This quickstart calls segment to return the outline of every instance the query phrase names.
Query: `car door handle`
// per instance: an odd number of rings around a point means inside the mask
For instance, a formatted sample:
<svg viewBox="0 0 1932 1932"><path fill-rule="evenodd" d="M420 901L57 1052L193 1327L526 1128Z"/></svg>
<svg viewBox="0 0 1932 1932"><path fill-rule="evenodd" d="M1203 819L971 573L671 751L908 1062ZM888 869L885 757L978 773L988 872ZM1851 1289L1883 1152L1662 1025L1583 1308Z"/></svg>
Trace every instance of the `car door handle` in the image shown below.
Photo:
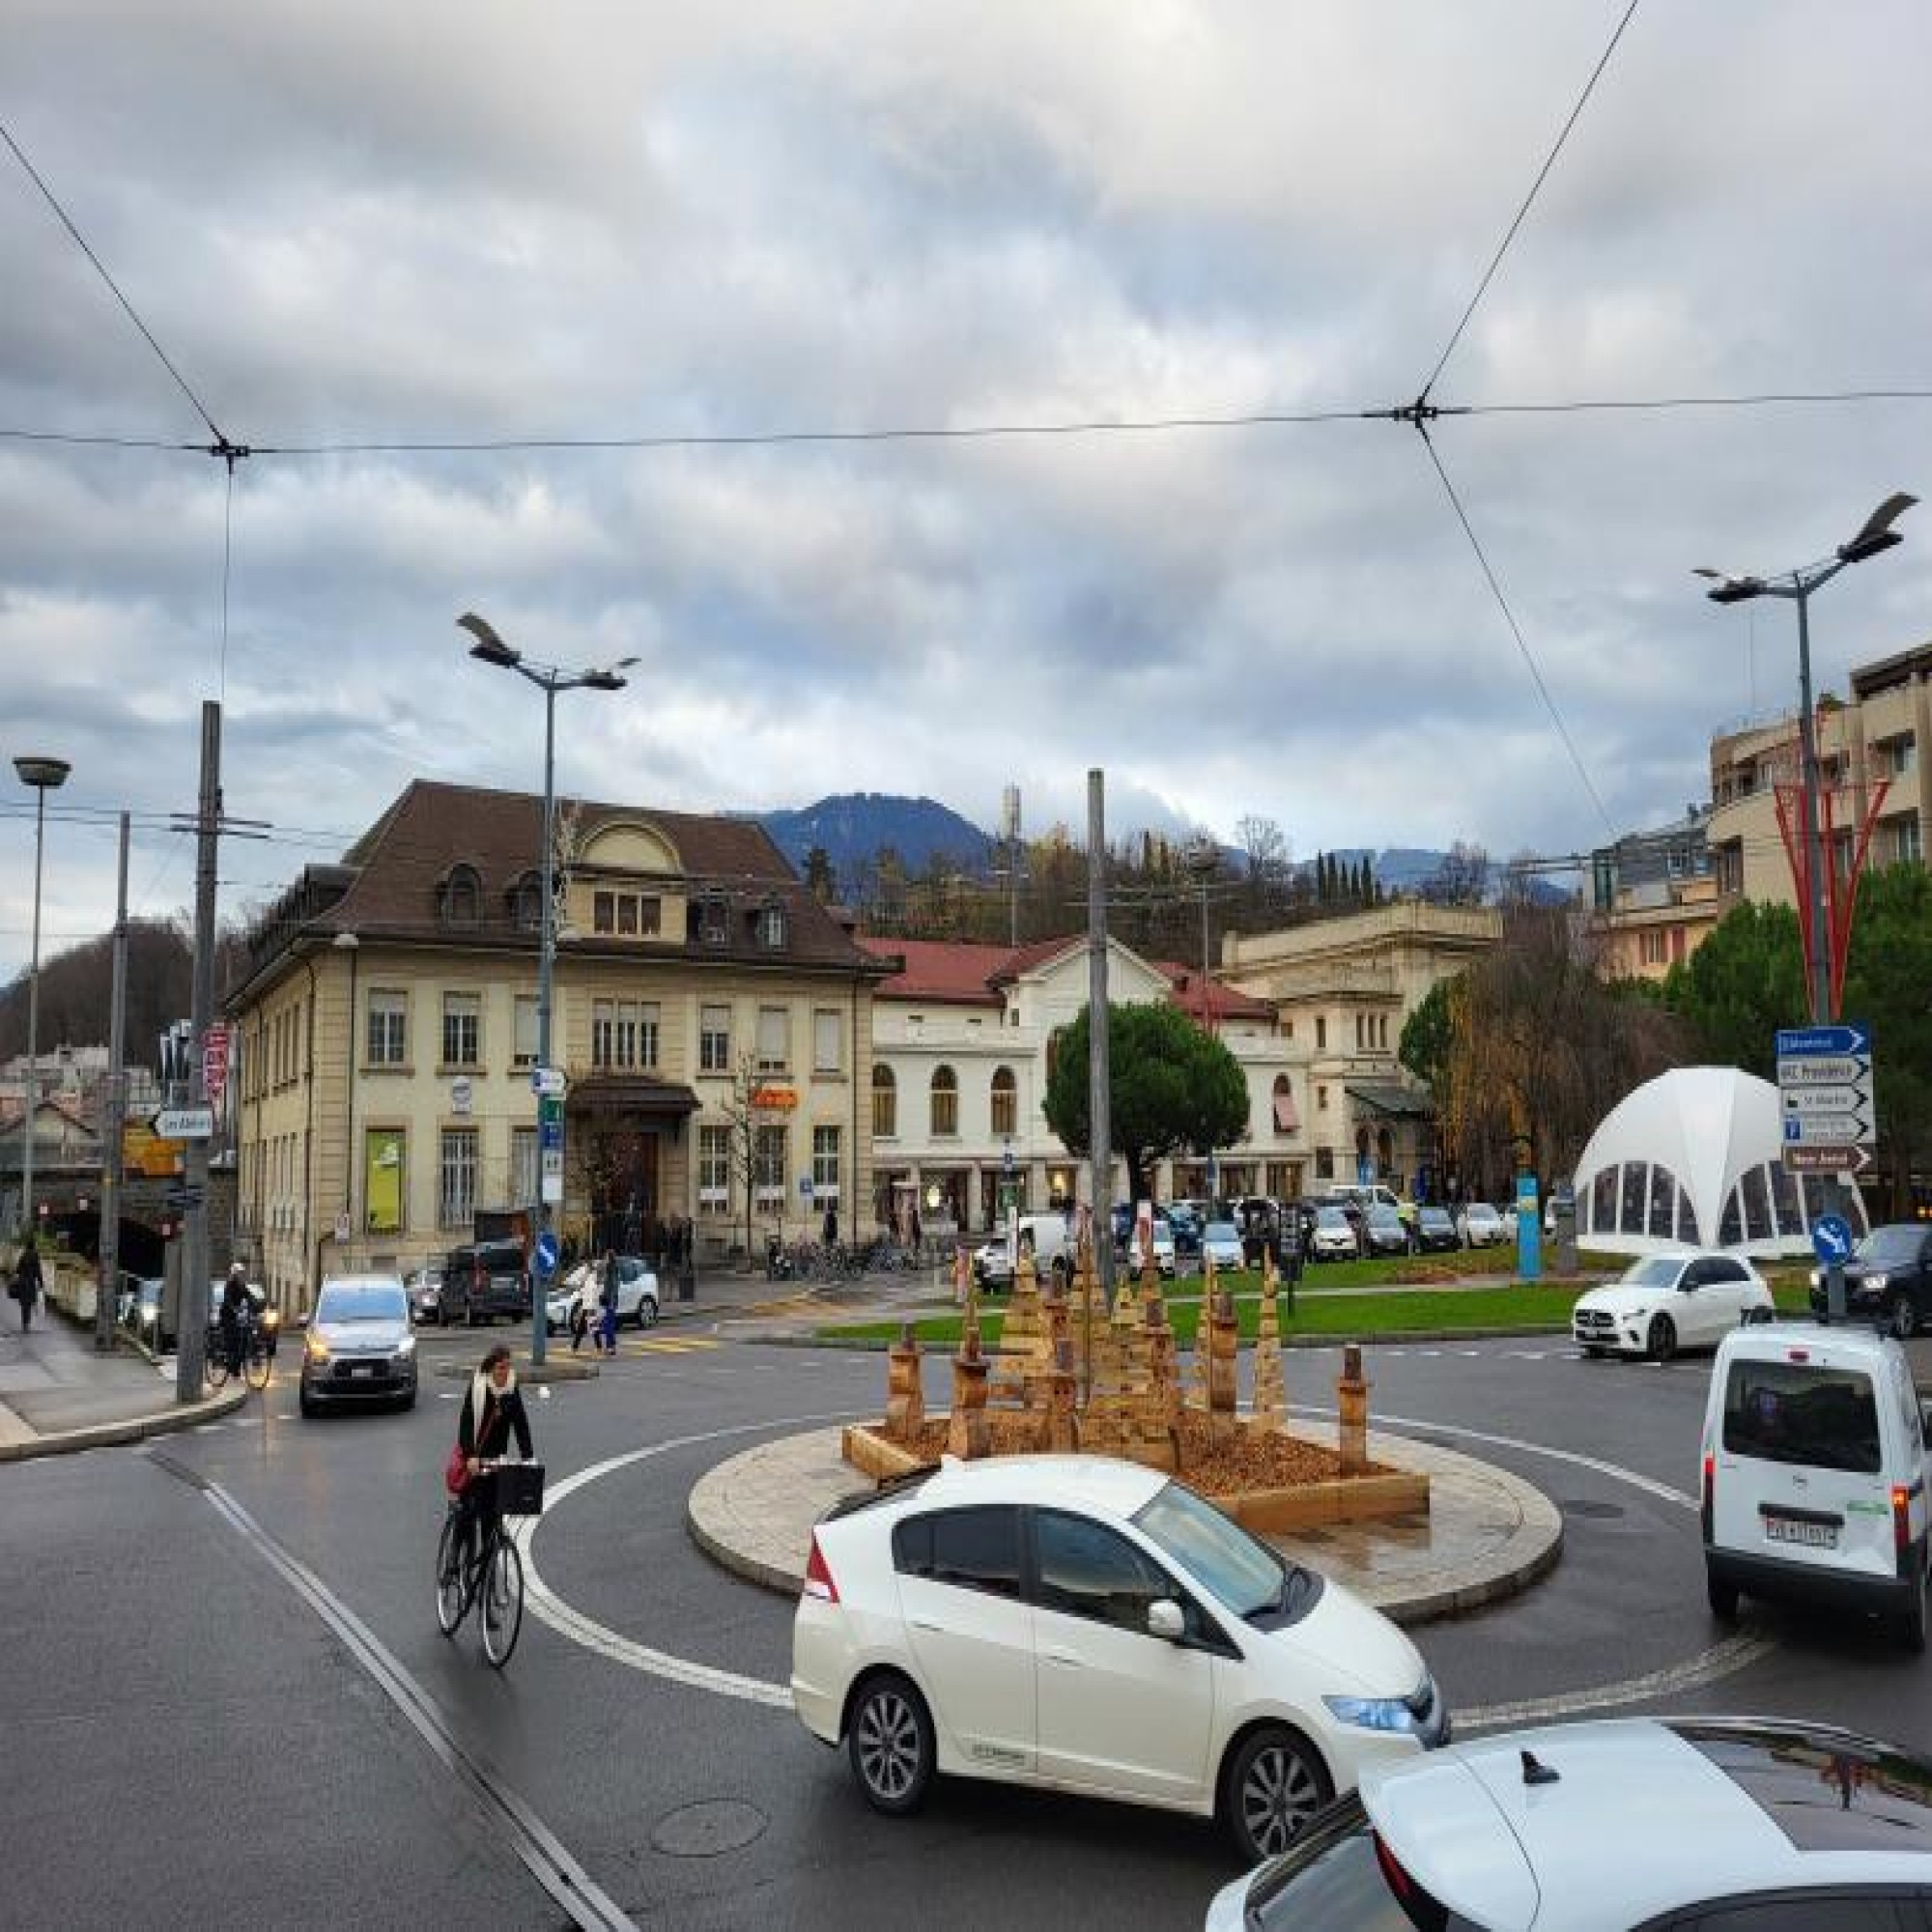
<svg viewBox="0 0 1932 1932"><path fill-rule="evenodd" d="M938 1621L916 1616L907 1619L913 1628L932 1634L945 1634L947 1628Z"/></svg>
<svg viewBox="0 0 1932 1932"><path fill-rule="evenodd" d="M1042 1661L1062 1667L1077 1669L1084 1668L1084 1661L1075 1653L1055 1647L1042 1650L1039 1654Z"/></svg>

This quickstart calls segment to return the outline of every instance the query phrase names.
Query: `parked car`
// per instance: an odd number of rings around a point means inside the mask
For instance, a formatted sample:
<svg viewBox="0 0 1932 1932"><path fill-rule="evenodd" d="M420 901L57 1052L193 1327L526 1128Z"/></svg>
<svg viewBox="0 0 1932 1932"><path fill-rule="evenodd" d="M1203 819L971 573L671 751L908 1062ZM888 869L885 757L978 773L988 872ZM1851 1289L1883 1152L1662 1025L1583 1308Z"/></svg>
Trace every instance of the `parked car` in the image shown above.
<svg viewBox="0 0 1932 1932"><path fill-rule="evenodd" d="M1019 1215L1017 1223L1017 1246L1020 1252L1032 1255L1037 1279L1043 1284L1048 1272L1057 1273L1064 1282L1070 1279L1074 1259L1074 1236L1068 1217L1058 1210ZM1004 1231L974 1252L972 1268L982 1289L999 1290L1011 1288L1014 1262Z"/></svg>
<svg viewBox="0 0 1932 1932"><path fill-rule="evenodd" d="M1211 1261L1217 1269L1239 1269L1246 1265L1244 1243L1233 1221L1210 1221L1206 1224L1201 1236L1200 1250L1205 1258Z"/></svg>
<svg viewBox="0 0 1932 1932"><path fill-rule="evenodd" d="M405 1287L409 1296L412 1319L421 1323L435 1322L440 1319L443 1271L441 1265L431 1265L417 1269L406 1278Z"/></svg>
<svg viewBox="0 0 1932 1932"><path fill-rule="evenodd" d="M305 1330L298 1391L299 1412L310 1417L326 1406L341 1403L393 1402L406 1408L414 1406L417 1392L416 1346L408 1293L400 1277L357 1276L325 1280Z"/></svg>
<svg viewBox="0 0 1932 1932"><path fill-rule="evenodd" d="M1310 1249L1310 1259L1317 1261L1335 1259L1358 1259L1361 1253L1354 1226L1345 1208L1334 1205L1322 1205L1317 1208Z"/></svg>
<svg viewBox="0 0 1932 1932"><path fill-rule="evenodd" d="M1443 1207L1431 1205L1419 1208L1416 1224L1416 1247L1423 1252L1455 1251L1461 1247L1462 1239L1454 1220Z"/></svg>
<svg viewBox="0 0 1932 1932"><path fill-rule="evenodd" d="M549 1334L568 1329L580 1303L593 1321L602 1310L603 1264L586 1262L577 1265L549 1293L546 1302L546 1323ZM642 1329L655 1325L662 1308L659 1281L649 1263L639 1256L617 1257L618 1278L616 1311L619 1323L628 1321Z"/></svg>
<svg viewBox="0 0 1932 1932"><path fill-rule="evenodd" d="M531 1310L530 1283L522 1242L514 1238L468 1243L450 1250L444 1260L436 1319L440 1325L460 1321L469 1325L502 1317L528 1320Z"/></svg>
<svg viewBox="0 0 1932 1932"><path fill-rule="evenodd" d="M1366 1208L1364 1235L1369 1255L1406 1254L1412 1249L1410 1230L1394 1208L1378 1204Z"/></svg>
<svg viewBox="0 0 1932 1932"><path fill-rule="evenodd" d="M1197 1215L1188 1203L1174 1202L1165 1205L1165 1217L1172 1232L1177 1259L1197 1259L1202 1255L1205 1224L1204 1218Z"/></svg>
<svg viewBox="0 0 1932 1932"><path fill-rule="evenodd" d="M1850 1313L1883 1320L1889 1331L1903 1341L1932 1322L1932 1225L1907 1222L1882 1225L1869 1233L1843 1265L1847 1308ZM1821 1271L1813 1270L1810 1279L1810 1301L1815 1313L1827 1313L1826 1284Z"/></svg>
<svg viewBox="0 0 1932 1932"><path fill-rule="evenodd" d="M1162 1277L1174 1277L1177 1265L1177 1247L1173 1230L1164 1213L1156 1208L1150 1227L1150 1238L1157 1272ZM1136 1276L1143 1270L1144 1259L1138 1237L1137 1228L1130 1228L1124 1264Z"/></svg>
<svg viewBox="0 0 1932 1932"><path fill-rule="evenodd" d="M1209 1905L1208 1932L1390 1932L1390 1928L1491 1928L1492 1932L1798 1932L1919 1925L1932 1891L1932 1760L1845 1730L1776 1719L1695 1718L1600 1720L1497 1733L1413 1760L1366 1767L1357 1797L1337 1801L1282 1856L1225 1888Z"/></svg>
<svg viewBox="0 0 1932 1932"><path fill-rule="evenodd" d="M1458 1231L1463 1245L1470 1248L1501 1244L1508 1238L1502 1217L1494 1207L1486 1202L1469 1202L1458 1215Z"/></svg>
<svg viewBox="0 0 1932 1932"><path fill-rule="evenodd" d="M1685 1252L1648 1256L1633 1263L1616 1282L1585 1292L1573 1306L1572 1336L1587 1356L1599 1357L1607 1352L1668 1360L1683 1348L1715 1348L1741 1323L1770 1321L1776 1312L1768 1284L1747 1259L1724 1252Z"/></svg>
<svg viewBox="0 0 1932 1932"><path fill-rule="evenodd" d="M882 1813L908 1814L924 1801L935 1773L986 1777L1222 1817L1247 1859L1280 1850L1309 1815L1374 1763L1408 1758L1447 1738L1446 1703L1410 1640L1393 1623L1314 1571L1290 1563L1175 1480L1131 1463L1091 1456L1006 1458L942 1466L840 1504L814 1528L794 1631L791 1698L806 1728L829 1746L844 1744L863 1796Z"/></svg>
<svg viewBox="0 0 1932 1932"><path fill-rule="evenodd" d="M1806 1599L1841 1610L1876 1612L1892 1620L1909 1649L1923 1651L1927 1631L1928 1476L1924 1424L1904 1350L1894 1338L1864 1329L1805 1323L1763 1324L1731 1332L1719 1350L1710 1385L1701 1437L1701 1515L1709 1603L1720 1621L1735 1618L1740 1595Z"/></svg>

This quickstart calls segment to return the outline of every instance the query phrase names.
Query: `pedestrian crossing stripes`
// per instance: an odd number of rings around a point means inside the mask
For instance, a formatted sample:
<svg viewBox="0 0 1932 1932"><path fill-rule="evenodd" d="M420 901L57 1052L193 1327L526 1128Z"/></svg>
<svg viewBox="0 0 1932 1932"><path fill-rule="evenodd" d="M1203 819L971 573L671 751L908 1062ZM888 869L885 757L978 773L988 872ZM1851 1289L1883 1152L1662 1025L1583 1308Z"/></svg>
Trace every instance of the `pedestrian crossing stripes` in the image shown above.
<svg viewBox="0 0 1932 1932"><path fill-rule="evenodd" d="M716 1350L723 1346L718 1339L707 1337L682 1337L654 1336L634 1340L619 1340L619 1352L625 1355L677 1355Z"/></svg>

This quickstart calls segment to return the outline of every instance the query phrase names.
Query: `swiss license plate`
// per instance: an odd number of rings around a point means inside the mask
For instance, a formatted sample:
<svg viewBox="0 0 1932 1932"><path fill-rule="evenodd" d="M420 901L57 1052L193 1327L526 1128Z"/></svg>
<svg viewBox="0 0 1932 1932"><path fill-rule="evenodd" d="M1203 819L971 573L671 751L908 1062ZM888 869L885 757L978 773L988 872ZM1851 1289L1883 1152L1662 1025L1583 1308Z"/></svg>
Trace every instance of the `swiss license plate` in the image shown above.
<svg viewBox="0 0 1932 1932"><path fill-rule="evenodd" d="M1768 1515L1764 1520L1765 1534L1769 1540L1823 1548L1834 1548L1837 1541L1837 1524L1830 1522L1818 1522Z"/></svg>
<svg viewBox="0 0 1932 1932"><path fill-rule="evenodd" d="M358 1363L352 1366L352 1375L355 1377L368 1377L374 1374L375 1370L374 1364L366 1363Z"/></svg>

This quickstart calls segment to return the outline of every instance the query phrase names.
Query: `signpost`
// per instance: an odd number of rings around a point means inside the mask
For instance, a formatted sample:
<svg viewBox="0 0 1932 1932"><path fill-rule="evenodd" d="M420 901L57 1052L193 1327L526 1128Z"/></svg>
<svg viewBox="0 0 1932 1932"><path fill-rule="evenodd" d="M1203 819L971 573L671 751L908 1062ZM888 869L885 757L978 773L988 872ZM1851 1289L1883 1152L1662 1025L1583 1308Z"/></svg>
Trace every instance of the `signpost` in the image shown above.
<svg viewBox="0 0 1932 1932"><path fill-rule="evenodd" d="M203 1039L203 1070L205 1094L211 1105L219 1106L224 1093L229 1061L229 1036L225 1021L212 1021L206 1029Z"/></svg>
<svg viewBox="0 0 1932 1932"><path fill-rule="evenodd" d="M539 1087L540 1199L546 1203L560 1203L563 1198L563 1168L564 1131L561 1071L554 1069L538 1069L538 1073L554 1073L557 1083L555 1093ZM532 1085L536 1085L536 1074L532 1075Z"/></svg>
<svg viewBox="0 0 1932 1932"><path fill-rule="evenodd" d="M178 1141L211 1139L215 1129L213 1107L193 1107L163 1108L151 1117L150 1123L153 1132L160 1139Z"/></svg>
<svg viewBox="0 0 1932 1932"><path fill-rule="evenodd" d="M564 1068L539 1065L532 1067L530 1075L531 1091L541 1098L561 1098L567 1091L567 1081Z"/></svg>
<svg viewBox="0 0 1932 1932"><path fill-rule="evenodd" d="M1846 1312L1842 1264L1852 1246L1849 1224L1837 1212L1836 1175L1857 1175L1872 1163L1876 1129L1870 1031L1862 1022L1842 1022L1777 1031L1776 1044L1784 1166L1791 1172L1825 1176L1823 1212L1812 1218L1812 1240L1826 1275L1828 1320L1842 1320Z"/></svg>
<svg viewBox="0 0 1932 1932"><path fill-rule="evenodd" d="M560 1251L556 1234L547 1227L537 1236L534 1246L534 1260L537 1273L546 1280L555 1272Z"/></svg>

